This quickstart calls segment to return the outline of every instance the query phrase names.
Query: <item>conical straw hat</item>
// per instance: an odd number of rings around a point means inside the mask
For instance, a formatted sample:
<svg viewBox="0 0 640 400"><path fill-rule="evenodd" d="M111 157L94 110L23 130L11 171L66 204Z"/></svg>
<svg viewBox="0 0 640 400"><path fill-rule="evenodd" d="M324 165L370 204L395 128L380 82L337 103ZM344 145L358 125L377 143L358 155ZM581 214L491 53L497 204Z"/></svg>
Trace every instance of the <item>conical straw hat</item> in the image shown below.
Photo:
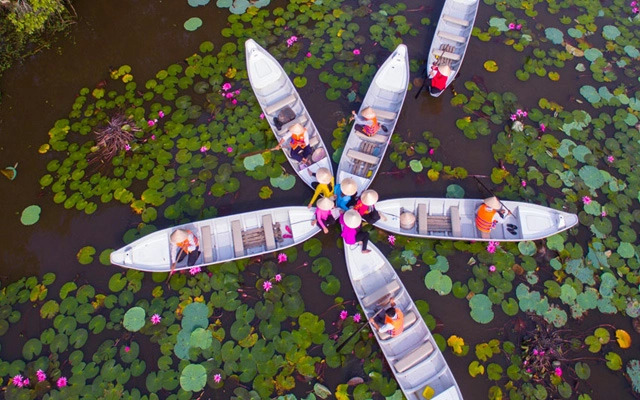
<svg viewBox="0 0 640 400"><path fill-rule="evenodd" d="M409 226L413 227L413 225L415 222L416 218L414 214L409 212L403 212L400 216L400 225L403 226Z"/></svg>
<svg viewBox="0 0 640 400"><path fill-rule="evenodd" d="M351 209L352 210L349 210L343 214L343 220L345 225L350 228L355 229L361 226L362 218L360 214L355 210Z"/></svg>
<svg viewBox="0 0 640 400"><path fill-rule="evenodd" d="M378 193L374 190L365 190L361 196L361 202L367 206L373 206L378 200Z"/></svg>
<svg viewBox="0 0 640 400"><path fill-rule="evenodd" d="M367 119L372 119L376 117L376 113L375 112L371 107L366 107L368 108L363 109L361 113L362 117L366 118Z"/></svg>
<svg viewBox="0 0 640 400"><path fill-rule="evenodd" d="M448 65L444 65L438 68L438 69L441 74L448 77L451 73L451 70L449 66Z"/></svg>
<svg viewBox="0 0 640 400"><path fill-rule="evenodd" d="M171 235L171 241L176 244L180 243L188 239L188 232L184 230L180 229L175 230Z"/></svg>
<svg viewBox="0 0 640 400"><path fill-rule="evenodd" d="M330 199L325 197L321 197L316 203L316 205L319 209L324 210L330 210L334 208L334 202Z"/></svg>
<svg viewBox="0 0 640 400"><path fill-rule="evenodd" d="M299 123L297 123L295 124L289 128L289 132L293 134L299 135L305 132L305 128Z"/></svg>
<svg viewBox="0 0 640 400"><path fill-rule="evenodd" d="M322 167L317 170L316 174L316 178L319 183L324 184L328 184L331 182L332 176L331 172L326 168Z"/></svg>
<svg viewBox="0 0 640 400"><path fill-rule="evenodd" d="M495 197L486 198L484 201L485 204L493 209L499 209L501 208L501 204L498 199L498 198L494 196Z"/></svg>
<svg viewBox="0 0 640 400"><path fill-rule="evenodd" d="M341 181L340 187L342 194L346 195L347 196L351 196L355 194L357 190L357 185L354 179L350 178L345 178Z"/></svg>

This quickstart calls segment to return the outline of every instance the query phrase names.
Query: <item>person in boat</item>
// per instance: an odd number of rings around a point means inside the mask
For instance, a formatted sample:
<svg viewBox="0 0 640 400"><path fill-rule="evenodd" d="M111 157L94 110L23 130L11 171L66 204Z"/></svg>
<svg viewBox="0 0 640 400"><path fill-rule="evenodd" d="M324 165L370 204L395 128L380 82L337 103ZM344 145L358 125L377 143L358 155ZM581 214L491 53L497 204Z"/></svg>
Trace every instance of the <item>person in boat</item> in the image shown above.
<svg viewBox="0 0 640 400"><path fill-rule="evenodd" d="M447 65L438 66L435 62L431 68L429 75L430 80L431 78L431 86L438 91L443 91L446 87L448 79L451 73L451 68Z"/></svg>
<svg viewBox="0 0 640 400"><path fill-rule="evenodd" d="M314 194L311 200L308 205L310 209L321 194L325 197L330 198L334 196L334 191L335 181L333 176L330 170L321 166L314 175L317 181L312 184L315 188Z"/></svg>
<svg viewBox="0 0 640 400"><path fill-rule="evenodd" d="M356 202L354 206L354 210L358 212L367 223L373 224L381 219L386 220L386 217L380 213L375 209L375 205L377 202L379 197L377 191L369 189L364 191L360 197Z"/></svg>
<svg viewBox="0 0 640 400"><path fill-rule="evenodd" d="M312 154L313 150L309 144L309 136L306 129L299 122L289 128L290 139L289 140L290 152L291 158L292 158L302 164L306 165L310 164L310 157Z"/></svg>
<svg viewBox="0 0 640 400"><path fill-rule="evenodd" d="M395 299L392 297L390 300L390 307L386 309L384 315L381 315L376 318L371 317L369 320L374 327L381 333L389 333L393 338L398 336L404 331L404 315L402 311L399 307L396 307Z"/></svg>
<svg viewBox="0 0 640 400"><path fill-rule="evenodd" d="M366 107L361 111L360 115L356 114L353 110L351 120L355 119L355 129L358 131L363 133L368 136L374 136L381 128L385 133L389 130L384 126L377 122L377 116L374 110L370 107Z"/></svg>
<svg viewBox="0 0 640 400"><path fill-rule="evenodd" d="M497 224L503 220L505 214L501 202L494 196L485 199L476 212L476 226L482 239L489 239L490 237L491 230L495 228Z"/></svg>
<svg viewBox="0 0 640 400"><path fill-rule="evenodd" d="M340 214L339 210L335 208L334 202L330 199L326 197L318 199L316 206L316 220L311 221L312 225L318 224L325 234L329 233L328 232L328 227L336 223L336 216Z"/></svg>
<svg viewBox="0 0 640 400"><path fill-rule="evenodd" d="M341 235L347 245L362 244L362 253L365 254L371 252L367 247L369 239L369 233L361 230L361 226L362 218L358 212L352 209L339 216L341 217L339 219L342 229Z"/></svg>
<svg viewBox="0 0 640 400"><path fill-rule="evenodd" d="M189 266L195 265L200 255L198 238L190 230L178 229L171 234L170 239L171 247L170 254L175 255L171 257L174 261L174 264L182 261L188 255L187 264Z"/></svg>
<svg viewBox="0 0 640 400"><path fill-rule="evenodd" d="M355 204L356 199L355 195L357 191L357 185L355 181L351 178L345 178L335 187L336 205L342 210L346 211Z"/></svg>

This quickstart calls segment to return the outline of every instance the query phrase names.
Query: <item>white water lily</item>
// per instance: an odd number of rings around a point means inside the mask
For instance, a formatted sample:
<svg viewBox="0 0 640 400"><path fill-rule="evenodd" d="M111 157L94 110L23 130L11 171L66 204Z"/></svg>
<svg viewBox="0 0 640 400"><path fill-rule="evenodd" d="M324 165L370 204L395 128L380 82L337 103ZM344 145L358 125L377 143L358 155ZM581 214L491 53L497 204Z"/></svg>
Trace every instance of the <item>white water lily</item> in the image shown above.
<svg viewBox="0 0 640 400"><path fill-rule="evenodd" d="M524 128L524 124L521 121L517 120L513 122L511 129L514 131L518 132L522 132Z"/></svg>

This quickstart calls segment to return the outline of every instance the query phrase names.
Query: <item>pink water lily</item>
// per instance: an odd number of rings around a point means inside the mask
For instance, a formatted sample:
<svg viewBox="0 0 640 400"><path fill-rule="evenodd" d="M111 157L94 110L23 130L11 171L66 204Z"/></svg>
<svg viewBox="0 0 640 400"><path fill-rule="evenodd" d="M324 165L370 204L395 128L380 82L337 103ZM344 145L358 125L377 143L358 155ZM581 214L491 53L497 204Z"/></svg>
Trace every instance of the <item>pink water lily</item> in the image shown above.
<svg viewBox="0 0 640 400"><path fill-rule="evenodd" d="M227 82L222 85L222 89L225 91L229 91L227 90L231 89L232 85L231 84Z"/></svg>
<svg viewBox="0 0 640 400"><path fill-rule="evenodd" d="M510 30L514 30L516 27L515 23L509 23L508 27Z"/></svg>
<svg viewBox="0 0 640 400"><path fill-rule="evenodd" d="M308 52L306 55L307 58L311 58L312 56L311 52Z"/></svg>
<svg viewBox="0 0 640 400"><path fill-rule="evenodd" d="M539 126L540 126L540 130L543 132L545 132L546 128L545 124L544 123L540 123Z"/></svg>
<svg viewBox="0 0 640 400"><path fill-rule="evenodd" d="M221 381L221 374L215 374L214 377L214 382L216 383L220 383Z"/></svg>
<svg viewBox="0 0 640 400"><path fill-rule="evenodd" d="M555 375L559 377L563 376L562 375L562 369L560 367L556 367L554 371Z"/></svg>
<svg viewBox="0 0 640 400"><path fill-rule="evenodd" d="M345 320L348 316L348 312L346 310L342 310L340 314L340 318L341 320Z"/></svg>
<svg viewBox="0 0 640 400"><path fill-rule="evenodd" d="M39 382L45 381L47 377L45 372L43 370L39 369L38 371L37 369L36 375Z"/></svg>
<svg viewBox="0 0 640 400"><path fill-rule="evenodd" d="M158 116L159 118L163 118L165 115L165 113L161 110L159 111L158 112Z"/></svg>
<svg viewBox="0 0 640 400"><path fill-rule="evenodd" d="M229 153L233 152L233 148L231 147L227 147L227 149L226 149L228 153Z"/></svg>
<svg viewBox="0 0 640 400"><path fill-rule="evenodd" d="M526 187L527 186L527 182L525 180L521 180L521 185L522 187Z"/></svg>
<svg viewBox="0 0 640 400"><path fill-rule="evenodd" d="M264 113L261 113L259 117L260 119L264 119L265 117Z"/></svg>
<svg viewBox="0 0 640 400"><path fill-rule="evenodd" d="M270 281L266 281L264 282L263 283L263 288L267 293L273 287L272 283Z"/></svg>
<svg viewBox="0 0 640 400"><path fill-rule="evenodd" d="M23 387L24 383L24 378L22 375L18 374L19 375L15 375L12 379L13 384L17 387Z"/></svg>
<svg viewBox="0 0 640 400"><path fill-rule="evenodd" d="M233 99L232 102L233 105L236 105L237 104L237 100L235 99Z"/></svg>
<svg viewBox="0 0 640 400"><path fill-rule="evenodd" d="M495 246L494 242L489 242L486 249L487 251L488 252L492 254L495 253L496 249L496 244Z"/></svg>
<svg viewBox="0 0 640 400"><path fill-rule="evenodd" d="M435 151L436 150L432 148L430 149L429 150L429 155L433 155Z"/></svg>
<svg viewBox="0 0 640 400"><path fill-rule="evenodd" d="M200 149L200 152L204 153L208 150L206 146L202 146Z"/></svg>
<svg viewBox="0 0 640 400"><path fill-rule="evenodd" d="M131 150L131 146L128 144L125 145L125 150L127 151Z"/></svg>
<svg viewBox="0 0 640 400"><path fill-rule="evenodd" d="M393 246L395 243L395 241L396 239L394 235L390 235L389 234L388 239L389 244Z"/></svg>
<svg viewBox="0 0 640 400"><path fill-rule="evenodd" d="M125 346L124 350L125 350L126 353L130 352L131 348L130 350L130 346Z"/></svg>
<svg viewBox="0 0 640 400"><path fill-rule="evenodd" d="M361 315L358 313L356 313L353 317L354 322L359 323L361 320Z"/></svg>
<svg viewBox="0 0 640 400"><path fill-rule="evenodd" d="M286 262L287 260L288 259L286 254L284 253L279 253L277 257L278 259L278 264Z"/></svg>
<svg viewBox="0 0 640 400"><path fill-rule="evenodd" d="M607 161L610 163L613 163L615 160L614 156L611 156L611 155L607 157Z"/></svg>
<svg viewBox="0 0 640 400"><path fill-rule="evenodd" d="M151 138L152 140L156 140L156 136L154 135L152 135Z"/></svg>
<svg viewBox="0 0 640 400"><path fill-rule="evenodd" d="M189 272L191 275L195 275L201 272L201 268L199 267L193 267L189 269Z"/></svg>
<svg viewBox="0 0 640 400"><path fill-rule="evenodd" d="M491 265L489 268L490 273L491 272L495 272L496 270L496 269L495 265Z"/></svg>
<svg viewBox="0 0 640 400"><path fill-rule="evenodd" d="M151 319L150 319L153 325L156 325L160 323L162 318L161 317L158 313L152 315Z"/></svg>
<svg viewBox="0 0 640 400"><path fill-rule="evenodd" d="M606 210L603 208L601 213L601 217L606 217L607 215Z"/></svg>
<svg viewBox="0 0 640 400"><path fill-rule="evenodd" d="M522 25L523 24L517 24L515 28L515 29L519 31L520 29L521 31Z"/></svg>
<svg viewBox="0 0 640 400"><path fill-rule="evenodd" d="M586 205L590 204L592 200L591 199L589 196L584 196L582 199L583 204Z"/></svg>
<svg viewBox="0 0 640 400"><path fill-rule="evenodd" d="M354 55L358 55L360 54L360 50L358 49L354 49L353 52Z"/></svg>
<svg viewBox="0 0 640 400"><path fill-rule="evenodd" d="M61 377L57 380L56 384L58 388L64 387L67 386L68 382L66 377Z"/></svg>
<svg viewBox="0 0 640 400"><path fill-rule="evenodd" d="M282 279L282 275L280 274L276 274L274 278L276 282L280 282Z"/></svg>

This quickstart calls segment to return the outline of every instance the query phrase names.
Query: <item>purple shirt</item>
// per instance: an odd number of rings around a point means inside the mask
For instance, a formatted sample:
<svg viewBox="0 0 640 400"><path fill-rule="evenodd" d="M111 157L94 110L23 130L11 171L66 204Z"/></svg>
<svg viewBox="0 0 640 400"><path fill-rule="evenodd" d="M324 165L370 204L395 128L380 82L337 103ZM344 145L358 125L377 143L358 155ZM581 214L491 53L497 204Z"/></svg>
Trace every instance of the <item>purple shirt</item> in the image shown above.
<svg viewBox="0 0 640 400"><path fill-rule="evenodd" d="M351 228L346 225L343 220L344 216L344 215L345 214L341 215L339 220L342 228L342 232L341 235L345 242L347 244L351 245L356 243L356 239L357 229Z"/></svg>

